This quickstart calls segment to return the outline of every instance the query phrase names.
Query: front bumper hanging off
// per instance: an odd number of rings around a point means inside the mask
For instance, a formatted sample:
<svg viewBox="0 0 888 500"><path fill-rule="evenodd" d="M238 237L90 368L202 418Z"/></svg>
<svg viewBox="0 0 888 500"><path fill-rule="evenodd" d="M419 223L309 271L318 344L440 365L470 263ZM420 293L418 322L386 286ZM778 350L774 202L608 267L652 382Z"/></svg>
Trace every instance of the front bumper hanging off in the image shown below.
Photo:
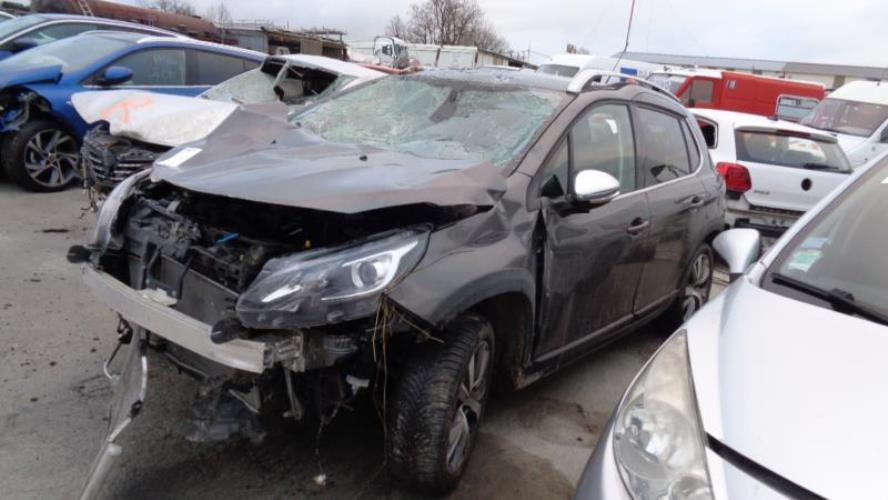
<svg viewBox="0 0 888 500"><path fill-rule="evenodd" d="M84 282L98 300L109 306L131 324L137 325L154 334L210 360L231 368L259 374L279 362L298 372L303 366L302 336L295 332L286 339L274 341L261 341L242 339L235 339L222 343L215 343L211 338L212 327L154 300L150 294L135 290L108 274L86 264L82 268Z"/></svg>

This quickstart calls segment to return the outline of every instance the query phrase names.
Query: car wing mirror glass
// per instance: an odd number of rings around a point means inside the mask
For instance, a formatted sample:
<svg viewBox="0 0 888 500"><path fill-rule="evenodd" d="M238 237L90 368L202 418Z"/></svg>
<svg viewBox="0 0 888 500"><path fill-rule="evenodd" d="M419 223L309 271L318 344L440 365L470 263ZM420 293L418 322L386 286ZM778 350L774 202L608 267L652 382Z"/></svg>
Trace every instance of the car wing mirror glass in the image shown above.
<svg viewBox="0 0 888 500"><path fill-rule="evenodd" d="M620 194L620 185L618 180L609 174L598 170L583 170L576 174L574 179L570 201L577 204L597 206L610 202Z"/></svg>
<svg viewBox="0 0 888 500"><path fill-rule="evenodd" d="M759 232L753 229L741 228L727 230L718 235L713 242L713 247L721 257L728 265L731 283L739 278L758 257L760 252L761 240Z"/></svg>
<svg viewBox="0 0 888 500"><path fill-rule="evenodd" d="M122 66L111 66L106 69L99 81L100 84L106 86L116 85L124 83L132 79L133 73L130 68Z"/></svg>

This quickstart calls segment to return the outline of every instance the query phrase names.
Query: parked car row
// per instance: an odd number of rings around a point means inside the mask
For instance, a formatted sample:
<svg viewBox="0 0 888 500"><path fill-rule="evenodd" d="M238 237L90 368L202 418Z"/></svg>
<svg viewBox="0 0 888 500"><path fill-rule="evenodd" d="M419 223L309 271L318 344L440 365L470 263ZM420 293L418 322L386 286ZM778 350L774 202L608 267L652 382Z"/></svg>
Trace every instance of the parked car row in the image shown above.
<svg viewBox="0 0 888 500"><path fill-rule="evenodd" d="M156 36L138 32L106 31L91 31L30 49L0 61L0 158L7 176L27 189L35 191L56 191L68 187L78 179L80 145L88 126L72 106L72 95L83 91L120 88L149 90L155 92L194 96L231 77L258 67L266 59L262 53L174 36ZM141 104L134 101L110 112L128 116L130 109Z"/></svg>

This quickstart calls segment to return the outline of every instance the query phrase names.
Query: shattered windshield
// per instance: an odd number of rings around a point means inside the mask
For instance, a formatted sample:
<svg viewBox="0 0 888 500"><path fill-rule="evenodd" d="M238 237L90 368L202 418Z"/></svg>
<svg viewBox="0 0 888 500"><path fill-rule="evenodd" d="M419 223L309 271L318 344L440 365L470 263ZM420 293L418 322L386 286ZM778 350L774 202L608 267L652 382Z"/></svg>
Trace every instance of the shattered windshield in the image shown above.
<svg viewBox="0 0 888 500"><path fill-rule="evenodd" d="M233 101L243 103L256 103L273 102L279 99L273 90L275 75L266 73L257 68L243 73L223 82L201 94L203 98L220 101Z"/></svg>
<svg viewBox="0 0 888 500"><path fill-rule="evenodd" d="M329 141L358 144L406 153L425 158L488 161L501 167L517 160L559 105L562 96L555 92L514 87L472 85L464 82L396 77L389 77L335 97L293 118L295 123Z"/></svg>

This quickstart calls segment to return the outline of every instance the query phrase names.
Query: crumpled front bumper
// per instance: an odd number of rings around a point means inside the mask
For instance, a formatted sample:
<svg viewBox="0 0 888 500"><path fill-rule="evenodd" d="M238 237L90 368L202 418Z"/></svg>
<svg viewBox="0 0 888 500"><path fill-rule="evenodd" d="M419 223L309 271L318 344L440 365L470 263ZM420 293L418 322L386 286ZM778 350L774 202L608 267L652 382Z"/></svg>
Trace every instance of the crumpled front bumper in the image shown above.
<svg viewBox="0 0 888 500"><path fill-rule="evenodd" d="M231 368L259 374L277 362L286 362L291 369L298 367L302 351L301 335L295 334L285 341L269 342L241 339L236 339L217 344L211 338L212 327L152 299L152 295L133 289L105 272L98 270L88 263L82 269L84 282L98 300L109 306L131 324L139 326L152 333L212 361Z"/></svg>

